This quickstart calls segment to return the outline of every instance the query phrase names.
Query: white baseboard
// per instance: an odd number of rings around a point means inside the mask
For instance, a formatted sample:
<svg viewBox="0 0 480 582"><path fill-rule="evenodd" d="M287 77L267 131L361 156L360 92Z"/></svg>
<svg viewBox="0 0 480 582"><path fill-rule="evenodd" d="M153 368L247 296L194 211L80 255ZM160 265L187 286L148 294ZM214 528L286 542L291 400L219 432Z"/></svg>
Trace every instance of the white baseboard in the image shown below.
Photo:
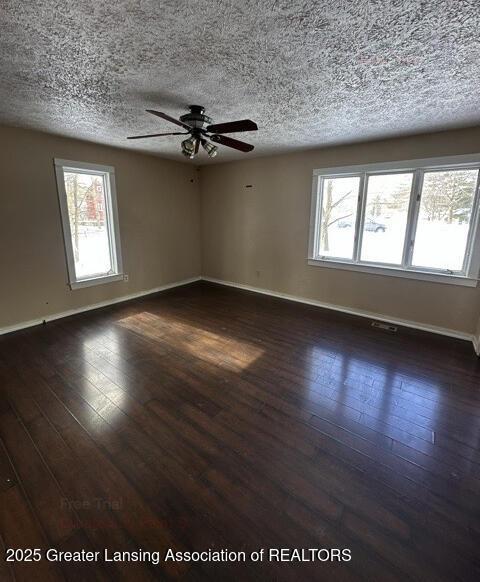
<svg viewBox="0 0 480 582"><path fill-rule="evenodd" d="M476 354L480 357L480 337L473 335L472 340L474 348Z"/></svg>
<svg viewBox="0 0 480 582"><path fill-rule="evenodd" d="M202 277L198 276L168 284L151 289L130 294L93 304L88 305L62 312L44 316L33 320L21 322L7 327L0 328L0 335L39 325L45 322L51 321L87 311L93 310L138 298L176 287L199 281Z"/></svg>
<svg viewBox="0 0 480 582"><path fill-rule="evenodd" d="M473 342L475 348L474 335L454 330L407 320L392 318L385 315L353 308L349 308L302 297L242 284L203 276L203 280L223 285L237 288L288 300L301 303L315 306L348 314L385 322L397 325L433 333Z"/></svg>

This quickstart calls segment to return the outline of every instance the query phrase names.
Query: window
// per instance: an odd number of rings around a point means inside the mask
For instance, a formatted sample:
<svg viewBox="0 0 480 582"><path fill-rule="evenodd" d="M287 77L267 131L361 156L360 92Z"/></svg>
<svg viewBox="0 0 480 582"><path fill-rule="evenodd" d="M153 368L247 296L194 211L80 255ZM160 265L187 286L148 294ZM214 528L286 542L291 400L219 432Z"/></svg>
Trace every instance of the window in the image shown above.
<svg viewBox="0 0 480 582"><path fill-rule="evenodd" d="M480 247L478 223L480 155L426 160L319 170L314 172L309 260L311 264L461 284L475 286L480 266Z"/></svg>
<svg viewBox="0 0 480 582"><path fill-rule="evenodd" d="M350 227L355 223L356 217L358 192L360 177L347 177L345 178L326 178L323 183L324 193L322 200L320 248L320 252L326 256L351 259L353 255L355 229Z"/></svg>
<svg viewBox="0 0 480 582"><path fill-rule="evenodd" d="M423 179L423 183L416 237L412 265L437 269L447 269L453 272L464 272L464 263L478 178L478 170L465 169L443 171L425 172Z"/></svg>
<svg viewBox="0 0 480 582"><path fill-rule="evenodd" d="M361 259L370 262L375 262L387 264L402 265L402 260L410 196L412 187L413 173L371 175L367 177L365 216L363 224L361 251Z"/></svg>
<svg viewBox="0 0 480 582"><path fill-rule="evenodd" d="M112 167L59 160L55 160L55 166L63 229L70 285L72 289L123 279L115 190L114 171Z"/></svg>

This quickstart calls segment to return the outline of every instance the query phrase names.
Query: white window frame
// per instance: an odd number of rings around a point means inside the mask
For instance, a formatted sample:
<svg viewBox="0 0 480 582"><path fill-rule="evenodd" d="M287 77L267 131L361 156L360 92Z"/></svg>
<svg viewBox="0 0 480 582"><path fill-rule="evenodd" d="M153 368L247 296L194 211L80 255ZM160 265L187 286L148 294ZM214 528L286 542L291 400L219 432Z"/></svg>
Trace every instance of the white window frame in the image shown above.
<svg viewBox="0 0 480 582"><path fill-rule="evenodd" d="M340 167L332 167L314 170L313 174L308 256L309 265L357 271L368 273L408 278L466 286L476 287L480 268L480 177L477 181L463 267L461 271L418 267L411 265L421 200L424 173L430 171L469 169L480 169L480 154L467 155L454 156ZM363 261L360 256L365 217L365 210L367 195L368 177L377 174L413 172L413 176L402 261L401 266L382 263ZM353 256L352 260L321 255L318 251L322 206L322 193L323 183L326 178L340 178L343 177L360 177Z"/></svg>
<svg viewBox="0 0 480 582"><path fill-rule="evenodd" d="M68 274L70 289L75 289L124 280L119 227L114 167L83 162L60 159L54 159L58 195L60 208ZM112 269L110 273L93 277L78 278L76 274L71 232L64 175L66 171L101 176L103 180L105 199L105 211L111 258Z"/></svg>

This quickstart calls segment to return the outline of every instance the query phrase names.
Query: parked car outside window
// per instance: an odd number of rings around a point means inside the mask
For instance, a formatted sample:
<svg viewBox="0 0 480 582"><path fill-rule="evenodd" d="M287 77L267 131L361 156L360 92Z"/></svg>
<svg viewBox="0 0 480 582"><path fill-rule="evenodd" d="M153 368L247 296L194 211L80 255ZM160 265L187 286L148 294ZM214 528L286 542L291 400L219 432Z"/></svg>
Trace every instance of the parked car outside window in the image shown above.
<svg viewBox="0 0 480 582"><path fill-rule="evenodd" d="M385 232L387 227L384 223L377 222L370 218L366 218L364 228L366 231L379 232ZM337 222L338 228L345 228L352 227L353 225L351 220L345 219Z"/></svg>

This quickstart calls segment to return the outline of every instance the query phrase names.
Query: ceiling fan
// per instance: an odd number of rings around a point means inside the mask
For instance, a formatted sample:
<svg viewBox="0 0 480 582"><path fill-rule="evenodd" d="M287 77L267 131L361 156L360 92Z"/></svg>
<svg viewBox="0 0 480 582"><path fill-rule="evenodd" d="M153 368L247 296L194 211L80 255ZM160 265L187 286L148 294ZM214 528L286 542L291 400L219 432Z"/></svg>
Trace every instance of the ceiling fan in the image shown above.
<svg viewBox="0 0 480 582"><path fill-rule="evenodd" d="M127 137L127 139L139 139L175 135L191 135L181 143L182 153L188 158L193 159L198 152L200 143L209 156L213 158L217 155L218 150L217 146L205 139L208 138L213 142L241 151L245 153L253 150L254 146L238 140L228 137L222 134L229 133L258 130L257 124L249 119L217 124L212 124L212 119L204 114L205 110L203 106L193 105L189 105L189 113L181 116L178 120L162 112L148 109L147 112L162 118L179 126L186 130L185 132L162 133Z"/></svg>

